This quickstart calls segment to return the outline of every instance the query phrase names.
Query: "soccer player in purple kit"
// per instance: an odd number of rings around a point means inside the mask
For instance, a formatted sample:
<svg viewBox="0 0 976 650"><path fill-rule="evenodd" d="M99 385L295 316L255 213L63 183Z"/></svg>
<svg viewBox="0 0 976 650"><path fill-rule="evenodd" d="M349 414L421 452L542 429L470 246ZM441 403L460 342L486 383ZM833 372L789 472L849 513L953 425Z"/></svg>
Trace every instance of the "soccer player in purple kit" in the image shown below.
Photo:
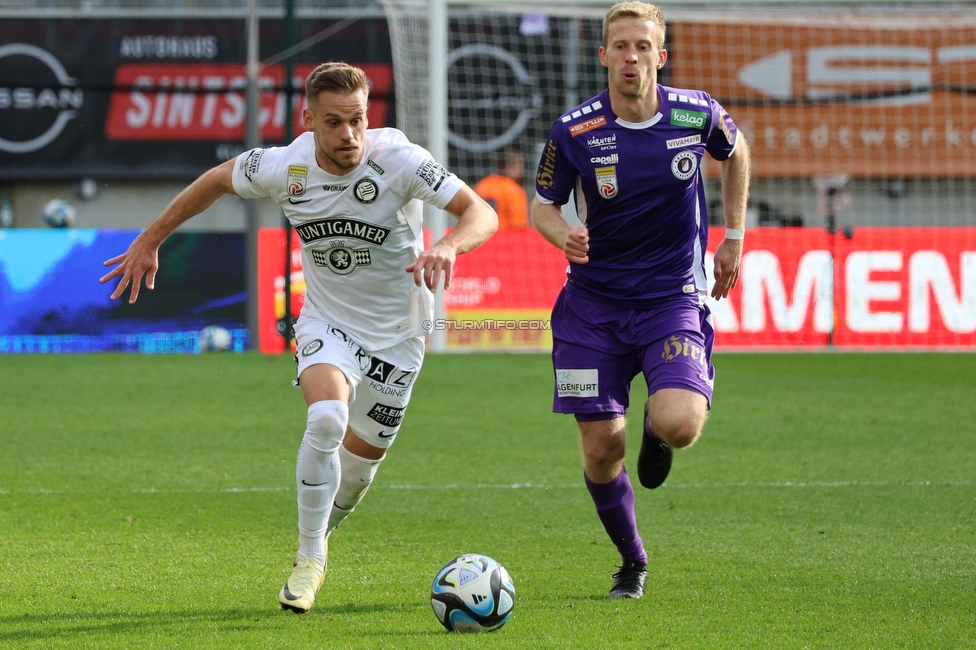
<svg viewBox="0 0 976 650"><path fill-rule="evenodd" d="M630 381L641 371L649 387L643 422L644 432L637 465L640 483L649 489L662 485L671 468L673 448L689 447L698 439L707 418L715 373L710 360L714 334L706 301L705 259L708 229L701 163L705 152L719 162L726 233L714 256L714 299L725 298L738 281L749 180L749 147L722 106L704 92L666 87L657 83L657 74L666 62L664 17L656 6L638 1L614 4L605 17L599 58L608 71L608 88L556 120L541 157L532 209L535 226L548 241L563 250L569 263L566 282L553 309L554 412L574 414L579 427L586 484L605 529L623 558L609 593L610 598L640 598L644 592L648 558L638 531L634 509L635 494L624 464ZM583 227L570 227L561 209L573 196Z"/></svg>

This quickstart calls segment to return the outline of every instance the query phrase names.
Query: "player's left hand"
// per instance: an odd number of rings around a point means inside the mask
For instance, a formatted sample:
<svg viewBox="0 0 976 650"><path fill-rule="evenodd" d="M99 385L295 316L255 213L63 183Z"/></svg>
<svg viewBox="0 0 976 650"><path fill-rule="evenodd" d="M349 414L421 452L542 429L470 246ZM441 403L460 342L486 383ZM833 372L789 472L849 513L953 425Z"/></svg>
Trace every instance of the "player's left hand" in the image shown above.
<svg viewBox="0 0 976 650"><path fill-rule="evenodd" d="M456 258L455 250L448 245L441 243L437 243L430 248L422 252L414 263L406 267L406 271L413 274L415 284L419 287L422 281L431 291L436 291L443 274L443 285L445 290L450 287L453 269Z"/></svg>
<svg viewBox="0 0 976 650"><path fill-rule="evenodd" d="M119 298L130 283L132 287L128 303L132 304L137 301L144 276L146 288L150 291L154 289L155 278L158 268L158 244L148 242L144 236L140 235L131 244L128 250L124 253L108 260L103 263L105 267L118 265L108 273L100 278L99 282L103 284L117 277L122 276L109 299L114 300Z"/></svg>
<svg viewBox="0 0 976 650"><path fill-rule="evenodd" d="M716 250L714 257L714 274L715 282L710 295L717 300L728 297L729 292L736 286L739 276L742 251L742 240L735 240L725 239Z"/></svg>

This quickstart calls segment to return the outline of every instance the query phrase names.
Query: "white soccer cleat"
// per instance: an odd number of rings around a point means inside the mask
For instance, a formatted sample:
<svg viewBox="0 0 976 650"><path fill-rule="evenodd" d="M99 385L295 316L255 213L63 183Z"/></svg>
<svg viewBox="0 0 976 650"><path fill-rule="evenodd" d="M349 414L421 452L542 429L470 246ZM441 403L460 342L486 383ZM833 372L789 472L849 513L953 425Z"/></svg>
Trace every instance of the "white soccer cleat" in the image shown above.
<svg viewBox="0 0 976 650"><path fill-rule="evenodd" d="M312 608L316 594L324 580L327 563L320 563L298 552L291 574L279 594L278 599L283 609L290 610L299 614L305 614Z"/></svg>

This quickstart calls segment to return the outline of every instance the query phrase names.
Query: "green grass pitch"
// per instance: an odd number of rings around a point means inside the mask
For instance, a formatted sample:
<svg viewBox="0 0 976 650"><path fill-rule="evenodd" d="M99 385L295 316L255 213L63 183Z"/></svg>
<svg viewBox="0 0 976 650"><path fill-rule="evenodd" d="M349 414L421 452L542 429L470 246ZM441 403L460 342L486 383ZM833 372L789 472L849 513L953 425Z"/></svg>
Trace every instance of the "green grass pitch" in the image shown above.
<svg viewBox="0 0 976 650"><path fill-rule="evenodd" d="M188 356L0 356L0 647L25 648L927 648L976 647L976 356L969 354L827 354L717 355L717 392L704 436L694 448L676 453L675 467L665 487L637 492L638 518L651 561L647 595L640 601L609 601L605 596L619 558L605 536L583 485L574 422L550 412L552 375L547 355L429 356L399 438L363 505L332 535L329 574L312 613L299 617L279 609L276 599L297 545L293 463L304 425L304 403L290 383L294 365L289 358L248 355ZM441 564L462 551L489 554L508 567L518 591L514 617L500 631L483 635L450 635L436 622L428 599L430 581ZM631 421L628 464L633 475L640 425ZM639 406L645 394L638 378L632 401Z"/></svg>

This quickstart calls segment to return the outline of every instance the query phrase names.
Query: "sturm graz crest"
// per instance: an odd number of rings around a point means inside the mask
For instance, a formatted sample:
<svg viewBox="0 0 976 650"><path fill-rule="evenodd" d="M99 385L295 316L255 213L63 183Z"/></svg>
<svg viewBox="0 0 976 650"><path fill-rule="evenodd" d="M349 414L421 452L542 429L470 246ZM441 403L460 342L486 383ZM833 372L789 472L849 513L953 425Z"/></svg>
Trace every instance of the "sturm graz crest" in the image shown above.
<svg viewBox="0 0 976 650"><path fill-rule="evenodd" d="M356 197L361 203L368 204L374 202L378 195L379 189L376 183L370 179L361 179L354 185L354 193Z"/></svg>
<svg viewBox="0 0 976 650"><path fill-rule="evenodd" d="M326 261L329 268L335 273L341 275L345 275L351 273L355 267L355 260L351 250L347 248L333 248L328 251Z"/></svg>
<svg viewBox="0 0 976 650"><path fill-rule="evenodd" d="M335 246L326 251L312 251L313 262L318 266L327 268L339 275L348 275L358 266L372 264L369 249L352 249L342 246Z"/></svg>

